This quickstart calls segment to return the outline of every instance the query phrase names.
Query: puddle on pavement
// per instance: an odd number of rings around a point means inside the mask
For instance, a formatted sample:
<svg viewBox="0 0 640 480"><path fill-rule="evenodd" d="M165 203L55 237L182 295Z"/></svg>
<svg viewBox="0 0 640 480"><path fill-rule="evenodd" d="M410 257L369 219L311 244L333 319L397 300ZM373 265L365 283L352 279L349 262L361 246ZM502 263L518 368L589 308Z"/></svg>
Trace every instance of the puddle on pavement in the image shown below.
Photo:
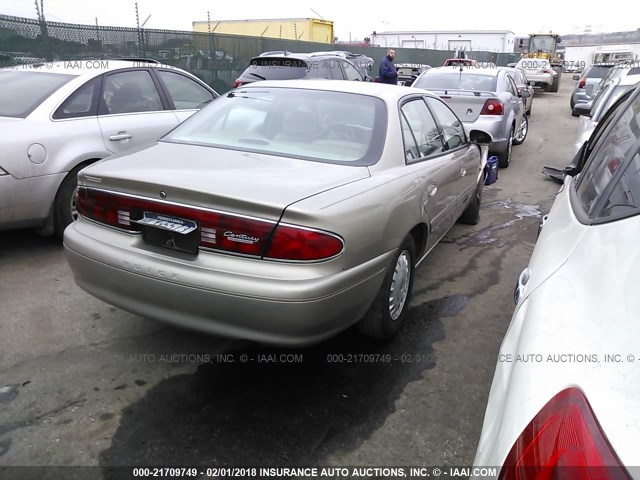
<svg viewBox="0 0 640 480"><path fill-rule="evenodd" d="M408 383L423 380L423 372L437 366L432 344L445 339L441 317L457 315L466 305L469 299L460 294L410 307L403 329L393 342L385 343L365 339L351 329L335 338L313 347L297 350L285 350L254 345L226 353L233 355L235 363L226 363L212 356L212 362L201 364L195 373L174 376L161 381L148 390L143 398L123 410L110 447L99 454L99 462L106 480L120 478L117 471L108 468L115 465L162 465L171 464L200 465L300 465L319 464L333 452L345 453L356 449L386 422L387 417L394 413ZM289 362L280 363L281 355L288 356ZM297 354L300 361L291 361Z"/></svg>
<svg viewBox="0 0 640 480"><path fill-rule="evenodd" d="M0 388L0 403L7 403L13 401L18 395L18 384L8 385Z"/></svg>
<svg viewBox="0 0 640 480"><path fill-rule="evenodd" d="M467 248L477 246L491 245L499 247L506 245L506 240L496 235L498 231L506 229L527 218L540 218L542 214L538 205L525 204L513 201L510 197L505 200L502 200L490 202L483 205L482 209L485 215L500 215L506 213L515 217L502 223L490 226L459 238L456 243L462 247Z"/></svg>

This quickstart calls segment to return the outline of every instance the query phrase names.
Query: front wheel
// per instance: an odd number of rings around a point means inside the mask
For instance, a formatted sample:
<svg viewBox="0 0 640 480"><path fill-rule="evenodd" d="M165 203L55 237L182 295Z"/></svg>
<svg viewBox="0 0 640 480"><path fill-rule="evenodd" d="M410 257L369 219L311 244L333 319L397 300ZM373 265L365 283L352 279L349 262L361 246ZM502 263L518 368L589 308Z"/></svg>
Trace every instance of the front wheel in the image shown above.
<svg viewBox="0 0 640 480"><path fill-rule="evenodd" d="M362 334L380 340L391 340L399 333L407 313L413 285L415 264L415 245L412 237L408 236L404 240L390 265L381 287L371 307L365 316L357 325L357 330Z"/></svg>
<svg viewBox="0 0 640 480"><path fill-rule="evenodd" d="M518 145L522 144L525 140L527 136L528 132L528 125L529 121L526 115L523 115L520 126L517 131L514 138L513 143L514 145Z"/></svg>
<svg viewBox="0 0 640 480"><path fill-rule="evenodd" d="M478 225L480 218L481 201L484 182L484 176L478 184L474 193L474 197L463 213L459 220L461 223L469 225Z"/></svg>

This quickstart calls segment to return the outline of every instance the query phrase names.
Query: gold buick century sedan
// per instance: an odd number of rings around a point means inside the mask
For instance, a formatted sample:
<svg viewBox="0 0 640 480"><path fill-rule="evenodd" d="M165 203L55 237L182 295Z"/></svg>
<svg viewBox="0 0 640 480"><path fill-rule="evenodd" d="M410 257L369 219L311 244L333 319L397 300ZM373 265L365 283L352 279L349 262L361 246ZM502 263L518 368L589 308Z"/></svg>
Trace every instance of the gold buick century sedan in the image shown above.
<svg viewBox="0 0 640 480"><path fill-rule="evenodd" d="M96 297L128 311L189 329L283 346L301 346L320 342L355 324L363 334L388 341L398 333L408 310L415 269L457 220L471 224L478 223L490 134L476 130L467 132L458 118L438 97L423 90L374 83L313 80L261 81L227 92L158 141L102 160L78 172L78 219L67 228L63 237L66 254L77 284Z"/></svg>

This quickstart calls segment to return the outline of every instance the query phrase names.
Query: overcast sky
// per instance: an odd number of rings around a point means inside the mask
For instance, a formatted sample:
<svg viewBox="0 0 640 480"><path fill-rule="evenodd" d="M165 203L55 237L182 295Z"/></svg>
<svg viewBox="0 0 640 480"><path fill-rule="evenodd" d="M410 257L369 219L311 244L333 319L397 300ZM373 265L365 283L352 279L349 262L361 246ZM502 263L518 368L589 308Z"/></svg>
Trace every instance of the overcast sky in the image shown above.
<svg viewBox="0 0 640 480"><path fill-rule="evenodd" d="M481 30L512 30L519 36L551 30L561 34L580 33L586 29L596 32L635 30L639 27L636 14L630 14L629 4L620 0L610 0L603 9L601 1L583 0L577 3L564 0L540 0L521 2L510 0L477 0L394 2L348 2L344 0L311 0L289 1L267 0L235 0L220 2L197 0L168 1L164 0L139 0L140 22L152 14L145 27L184 30L191 30L193 20L206 20L209 9L212 20L318 17L334 21L335 34L341 40L361 40L373 31L466 29ZM100 25L135 27L135 1L131 0L44 0L44 11L48 20L65 22L94 24L96 16ZM34 0L0 0L0 13L10 15L36 17Z"/></svg>

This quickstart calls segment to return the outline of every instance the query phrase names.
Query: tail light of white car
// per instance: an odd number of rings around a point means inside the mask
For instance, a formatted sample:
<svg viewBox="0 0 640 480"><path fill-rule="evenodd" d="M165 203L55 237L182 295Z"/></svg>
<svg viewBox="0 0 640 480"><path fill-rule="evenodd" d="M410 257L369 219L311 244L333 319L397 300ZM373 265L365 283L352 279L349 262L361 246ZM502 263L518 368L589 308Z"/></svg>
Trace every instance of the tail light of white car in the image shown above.
<svg viewBox="0 0 640 480"><path fill-rule="evenodd" d="M320 261L335 257L341 253L344 247L342 239L333 233L295 225L281 224L276 222L196 207L155 201L124 194L109 192L81 187L78 192L77 205L79 214L91 220L132 233L139 233L145 227L150 225L179 233L191 233L199 228L200 235L196 242L200 248L224 252L285 261Z"/></svg>
<svg viewBox="0 0 640 480"><path fill-rule="evenodd" d="M630 480L631 478L616 455L604 434L589 403L581 390L575 387L564 390L551 399L534 418L519 436L508 455L497 480L533 480L560 479L583 480Z"/></svg>
<svg viewBox="0 0 640 480"><path fill-rule="evenodd" d="M504 115L504 104L500 100L496 99L488 99L483 106L482 111L481 109L480 115Z"/></svg>

